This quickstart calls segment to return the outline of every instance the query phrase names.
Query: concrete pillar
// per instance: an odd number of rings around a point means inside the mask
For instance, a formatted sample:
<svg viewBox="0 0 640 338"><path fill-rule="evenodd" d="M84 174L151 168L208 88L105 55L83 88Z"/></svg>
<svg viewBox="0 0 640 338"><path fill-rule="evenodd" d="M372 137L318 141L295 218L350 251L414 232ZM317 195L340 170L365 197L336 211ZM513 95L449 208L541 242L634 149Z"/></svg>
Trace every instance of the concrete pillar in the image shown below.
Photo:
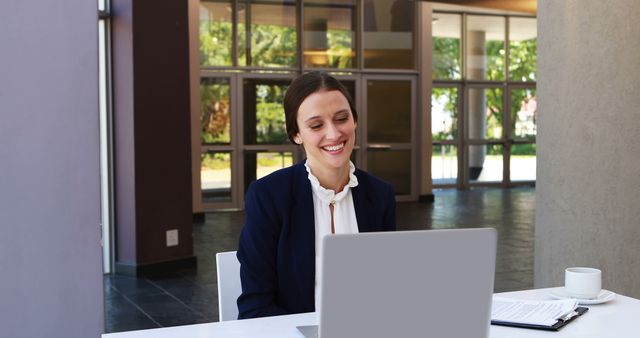
<svg viewBox="0 0 640 338"><path fill-rule="evenodd" d="M469 31L467 34L467 58L469 66L467 69L467 79L480 80L485 79L486 63L486 50L485 46L486 32L482 31ZM468 108L469 114L467 114L468 134L468 139L481 139L485 138L486 132L486 119L485 114L486 108L485 91L480 89L471 89L468 94ZM475 146L469 148L469 173L471 180L476 180L481 173L486 155L486 146Z"/></svg>
<svg viewBox="0 0 640 338"><path fill-rule="evenodd" d="M81 338L98 338L104 330L103 283L100 220L100 164L98 84L98 33L97 2L81 0L57 1L35 0L31 1L0 1L0 230L0 336L15 338L50 337Z"/></svg>
<svg viewBox="0 0 640 338"><path fill-rule="evenodd" d="M640 2L633 0L604 1L590 0L538 0L538 80L537 85L539 101L535 245L535 287L559 286L563 284L564 268L571 266L591 266L603 269L603 288L634 297L640 297L640 211L638 201L640 190L640 111L640 97L638 92L640 85L640 26L636 24L640 11Z"/></svg>

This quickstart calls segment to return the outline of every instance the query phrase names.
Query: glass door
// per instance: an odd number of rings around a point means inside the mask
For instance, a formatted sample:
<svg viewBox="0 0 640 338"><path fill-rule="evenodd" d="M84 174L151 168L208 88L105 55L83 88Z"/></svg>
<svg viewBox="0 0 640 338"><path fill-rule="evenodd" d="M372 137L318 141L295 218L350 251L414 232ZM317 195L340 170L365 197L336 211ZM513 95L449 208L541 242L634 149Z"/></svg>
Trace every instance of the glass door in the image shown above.
<svg viewBox="0 0 640 338"><path fill-rule="evenodd" d="M465 120L466 140L465 173L467 186L478 184L496 183L501 184L504 178L504 154L505 148L504 119L504 90L500 87L470 87L467 91L466 111Z"/></svg>
<svg viewBox="0 0 640 338"><path fill-rule="evenodd" d="M411 75L405 76L363 76L364 106L365 114L360 118L359 127L363 137L362 147L363 149L364 169L373 174L394 185L398 200L415 200L417 193L415 186L416 165L415 152L416 136L414 131L415 121L415 89L416 77Z"/></svg>
<svg viewBox="0 0 640 338"><path fill-rule="evenodd" d="M461 108L460 91L460 87L454 84L445 86L433 86L431 98L431 123L432 145L431 172L434 186L443 187L458 187L461 182L457 178L463 176L460 172L462 168L458 163L462 163L461 156L462 139L460 130L463 130L460 115Z"/></svg>
<svg viewBox="0 0 640 338"><path fill-rule="evenodd" d="M233 170L237 155L236 142L236 129L237 122L233 113L236 109L235 94L232 89L236 81L235 77L222 74L208 74L201 77L200 86L200 178L200 185L202 204L205 210L216 208L227 208L234 207L237 201L237 197L232 188L236 180Z"/></svg>
<svg viewBox="0 0 640 338"><path fill-rule="evenodd" d="M286 131L283 101L286 90L292 79L292 75L254 74L243 76L238 91L242 93L240 110L242 118L240 129L242 130L242 156L240 160L238 174L243 178L240 190L243 197L250 183L275 171L292 165L302 159L302 152L299 147L290 143Z"/></svg>
<svg viewBox="0 0 640 338"><path fill-rule="evenodd" d="M512 185L522 183L535 181L536 177L536 143L537 123L537 109L536 90L534 86L528 85L522 85L510 89L509 94L510 111L509 120L509 175Z"/></svg>

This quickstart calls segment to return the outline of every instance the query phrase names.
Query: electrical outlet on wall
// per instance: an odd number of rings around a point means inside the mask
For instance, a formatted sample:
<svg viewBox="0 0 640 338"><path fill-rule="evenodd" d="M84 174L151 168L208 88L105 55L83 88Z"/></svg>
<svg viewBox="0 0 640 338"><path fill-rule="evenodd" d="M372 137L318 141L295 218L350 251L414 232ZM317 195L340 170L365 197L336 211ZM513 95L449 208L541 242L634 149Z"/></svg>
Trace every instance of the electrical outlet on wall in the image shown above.
<svg viewBox="0 0 640 338"><path fill-rule="evenodd" d="M177 246L179 242L178 239L178 230L176 229L172 229L174 230L170 230L166 231L166 243L167 247L176 246Z"/></svg>

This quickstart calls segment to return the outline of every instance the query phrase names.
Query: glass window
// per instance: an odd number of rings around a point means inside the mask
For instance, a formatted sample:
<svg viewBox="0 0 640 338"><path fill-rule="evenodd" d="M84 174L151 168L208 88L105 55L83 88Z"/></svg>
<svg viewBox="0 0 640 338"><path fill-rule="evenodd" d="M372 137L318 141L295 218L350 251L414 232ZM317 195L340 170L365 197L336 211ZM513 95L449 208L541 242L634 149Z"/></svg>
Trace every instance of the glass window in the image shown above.
<svg viewBox="0 0 640 338"><path fill-rule="evenodd" d="M512 109L511 120L512 138L517 139L535 140L536 134L537 105L535 89L513 89L511 92L511 111Z"/></svg>
<svg viewBox="0 0 640 338"><path fill-rule="evenodd" d="M414 26L415 1L405 0L366 0L363 7L364 21L364 34L363 38L364 52L364 68L399 69L415 69L414 38L413 34Z"/></svg>
<svg viewBox="0 0 640 338"><path fill-rule="evenodd" d="M509 40L509 79L515 81L536 81L537 42L537 30L535 18L510 18Z"/></svg>
<svg viewBox="0 0 640 338"><path fill-rule="evenodd" d="M297 1L291 0L284 1L273 1L256 3L252 1L238 1L238 64L242 66L281 67L293 67L297 65L297 43L296 20L297 15L296 6Z"/></svg>
<svg viewBox="0 0 640 338"><path fill-rule="evenodd" d="M469 88L467 124L468 122L468 133L469 139L501 139L503 136L503 121L504 117L503 110L503 90L499 88Z"/></svg>
<svg viewBox="0 0 640 338"><path fill-rule="evenodd" d="M245 186L245 190L248 189L250 183L280 169L291 166L293 163L293 152L246 152L244 159Z"/></svg>
<svg viewBox="0 0 640 338"><path fill-rule="evenodd" d="M204 144L230 144L230 138L231 117L230 114L230 89L229 80L224 78L202 78L200 88L200 102L201 142Z"/></svg>
<svg viewBox="0 0 640 338"><path fill-rule="evenodd" d="M432 79L461 79L461 15L455 14L433 13L432 20Z"/></svg>
<svg viewBox="0 0 640 338"><path fill-rule="evenodd" d="M503 177L503 145L469 145L469 174L470 182L501 182Z"/></svg>
<svg viewBox="0 0 640 338"><path fill-rule="evenodd" d="M458 157L457 146L453 145L434 145L432 149L431 169L433 184L456 184L458 173Z"/></svg>
<svg viewBox="0 0 640 338"><path fill-rule="evenodd" d="M513 181L532 181L536 179L536 144L515 144L511 146L510 163L510 179Z"/></svg>
<svg viewBox="0 0 640 338"><path fill-rule="evenodd" d="M503 17L489 16L475 16L469 15L467 21L467 78L475 80L503 80L505 69L505 20Z"/></svg>
<svg viewBox="0 0 640 338"><path fill-rule="evenodd" d="M228 152L210 152L201 155L201 183L202 199L204 203L208 203L231 202L231 154Z"/></svg>
<svg viewBox="0 0 640 338"><path fill-rule="evenodd" d="M367 155L368 171L386 181L391 183L394 187L397 195L409 195L411 192L411 174L412 170L411 163L411 150L368 150Z"/></svg>
<svg viewBox="0 0 640 338"><path fill-rule="evenodd" d="M411 82L404 80L367 80L367 131L368 142L373 143L406 143L411 142L411 106L412 101Z"/></svg>
<svg viewBox="0 0 640 338"><path fill-rule="evenodd" d="M355 68L356 30L356 5L354 0L314 0L305 2L304 13L304 66L311 67Z"/></svg>
<svg viewBox="0 0 640 338"><path fill-rule="evenodd" d="M433 88L431 102L431 118L432 138L434 141L453 140L457 139L458 135L458 88Z"/></svg>
<svg viewBox="0 0 640 338"><path fill-rule="evenodd" d="M203 66L232 66L232 40L233 36L232 31L233 26L231 13L232 9L231 1L217 0L201 0L199 9L200 53L200 64Z"/></svg>
<svg viewBox="0 0 640 338"><path fill-rule="evenodd" d="M283 99L290 80L248 79L244 81L244 142L247 144L287 144L289 143L286 131L285 118L283 107Z"/></svg>

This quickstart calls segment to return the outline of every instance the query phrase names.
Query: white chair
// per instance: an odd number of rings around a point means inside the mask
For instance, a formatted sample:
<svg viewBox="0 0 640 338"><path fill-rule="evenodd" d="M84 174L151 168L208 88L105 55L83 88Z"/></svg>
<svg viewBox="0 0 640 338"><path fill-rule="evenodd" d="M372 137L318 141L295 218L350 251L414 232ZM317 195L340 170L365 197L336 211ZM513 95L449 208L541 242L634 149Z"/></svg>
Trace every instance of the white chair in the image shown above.
<svg viewBox="0 0 640 338"><path fill-rule="evenodd" d="M218 290L219 321L223 321L236 320L238 316L237 299L241 294L240 264L236 256L236 251L230 252L224 252L216 253L217 278Z"/></svg>

